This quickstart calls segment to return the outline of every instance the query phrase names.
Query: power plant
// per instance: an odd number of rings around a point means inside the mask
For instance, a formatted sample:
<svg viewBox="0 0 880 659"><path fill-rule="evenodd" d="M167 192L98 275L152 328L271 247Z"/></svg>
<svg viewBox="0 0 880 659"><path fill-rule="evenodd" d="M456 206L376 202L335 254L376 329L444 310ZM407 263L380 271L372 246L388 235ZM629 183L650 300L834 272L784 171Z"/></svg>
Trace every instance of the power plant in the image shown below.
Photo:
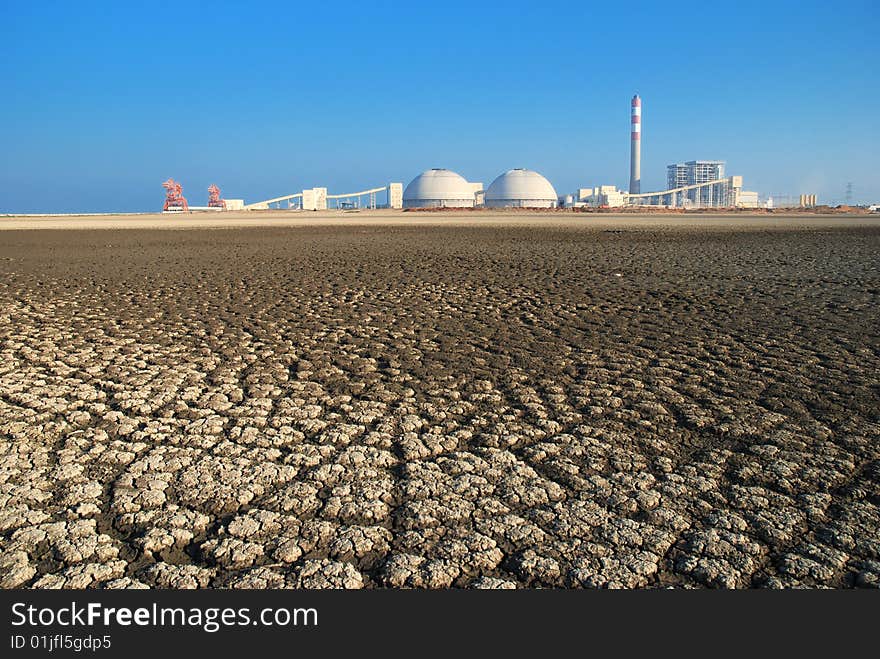
<svg viewBox="0 0 880 659"><path fill-rule="evenodd" d="M484 191L482 183L470 181L450 169L440 168L429 169L416 176L404 189L402 183L391 183L350 193L329 194L327 187L315 187L248 204L242 199L222 199L218 185L209 186L208 206L202 207L190 206L182 192L182 185L170 178L163 184L166 194L163 212L181 212L195 210L264 210L271 209L309 210L377 208L377 195L386 195L384 207L394 209L447 208L453 209L486 208L627 207L704 208L758 208L758 193L742 190L742 176L725 176L725 162L717 160L694 160L667 166L666 189L653 192L641 192L642 99L637 94L632 97L630 105L630 174L628 192L620 191L613 185L580 188L575 192L559 198L554 187L544 176L532 170L519 168L504 171ZM816 205L815 196L811 196L800 205Z"/></svg>
<svg viewBox="0 0 880 659"><path fill-rule="evenodd" d="M581 188L575 193L565 198L565 206L618 207L626 206L678 208L758 208L758 196L756 192L742 191L742 176L725 177L723 161L695 160L680 164L675 164L667 166L667 189L654 192L641 192L641 179L642 100L637 93L631 98L630 177L628 192L622 192L612 185L603 185L592 188Z"/></svg>

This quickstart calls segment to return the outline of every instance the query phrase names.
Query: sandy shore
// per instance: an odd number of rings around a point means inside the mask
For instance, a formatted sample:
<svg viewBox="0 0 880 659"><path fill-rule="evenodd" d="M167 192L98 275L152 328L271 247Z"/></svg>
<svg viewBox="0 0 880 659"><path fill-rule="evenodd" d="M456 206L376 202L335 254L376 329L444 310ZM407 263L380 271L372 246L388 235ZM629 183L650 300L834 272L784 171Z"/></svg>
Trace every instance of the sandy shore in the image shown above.
<svg viewBox="0 0 880 659"><path fill-rule="evenodd" d="M412 212L377 210L353 212L336 211L316 212L296 212L274 211L178 214L83 216L58 217L54 216L0 217L0 230L53 229L165 229L275 227L388 225L393 226L540 226L609 228L617 226L654 228L699 226L704 228L757 227L781 228L802 227L880 226L880 215L758 214L723 214L655 215L517 212Z"/></svg>
<svg viewBox="0 0 880 659"><path fill-rule="evenodd" d="M365 213L345 215L117 218L0 220L5 231L0 247L0 586L37 588L468 587L876 587L880 582L880 227L872 217L463 216Z"/></svg>

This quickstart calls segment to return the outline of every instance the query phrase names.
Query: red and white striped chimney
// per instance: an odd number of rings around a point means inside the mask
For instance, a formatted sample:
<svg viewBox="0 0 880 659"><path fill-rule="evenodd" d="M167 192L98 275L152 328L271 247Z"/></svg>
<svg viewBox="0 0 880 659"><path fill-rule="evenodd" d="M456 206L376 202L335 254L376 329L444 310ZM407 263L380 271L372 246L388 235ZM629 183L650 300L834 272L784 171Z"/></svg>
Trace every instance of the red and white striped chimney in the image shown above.
<svg viewBox="0 0 880 659"><path fill-rule="evenodd" d="M641 98L636 94L632 99L631 106L631 166L629 190L630 193L640 193L640 166L641 122Z"/></svg>

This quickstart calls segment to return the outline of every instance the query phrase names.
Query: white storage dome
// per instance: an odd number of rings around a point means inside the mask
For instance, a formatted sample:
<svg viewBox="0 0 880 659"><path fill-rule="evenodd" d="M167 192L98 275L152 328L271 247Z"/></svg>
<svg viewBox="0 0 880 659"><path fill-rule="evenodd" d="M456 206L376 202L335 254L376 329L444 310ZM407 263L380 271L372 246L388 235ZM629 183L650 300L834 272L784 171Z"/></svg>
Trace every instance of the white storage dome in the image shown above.
<svg viewBox="0 0 880 659"><path fill-rule="evenodd" d="M411 181L403 192L403 208L446 207L473 207L475 194L472 187L462 176L448 169L432 169L424 172Z"/></svg>
<svg viewBox="0 0 880 659"><path fill-rule="evenodd" d="M549 181L537 172L525 169L511 169L495 179L486 191L484 201L486 207L531 207L549 208L557 206L557 193Z"/></svg>

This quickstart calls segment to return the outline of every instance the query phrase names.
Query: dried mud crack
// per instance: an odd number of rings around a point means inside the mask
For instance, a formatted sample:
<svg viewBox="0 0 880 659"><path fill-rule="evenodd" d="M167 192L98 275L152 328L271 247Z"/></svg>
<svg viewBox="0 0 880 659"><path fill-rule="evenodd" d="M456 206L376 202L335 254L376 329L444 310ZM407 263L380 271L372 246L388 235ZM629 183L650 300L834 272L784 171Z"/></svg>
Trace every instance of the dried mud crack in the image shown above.
<svg viewBox="0 0 880 659"><path fill-rule="evenodd" d="M757 230L677 228L406 227L402 226L162 231L6 231L0 244L0 586L44 588L685 587L880 587L880 228Z"/></svg>

